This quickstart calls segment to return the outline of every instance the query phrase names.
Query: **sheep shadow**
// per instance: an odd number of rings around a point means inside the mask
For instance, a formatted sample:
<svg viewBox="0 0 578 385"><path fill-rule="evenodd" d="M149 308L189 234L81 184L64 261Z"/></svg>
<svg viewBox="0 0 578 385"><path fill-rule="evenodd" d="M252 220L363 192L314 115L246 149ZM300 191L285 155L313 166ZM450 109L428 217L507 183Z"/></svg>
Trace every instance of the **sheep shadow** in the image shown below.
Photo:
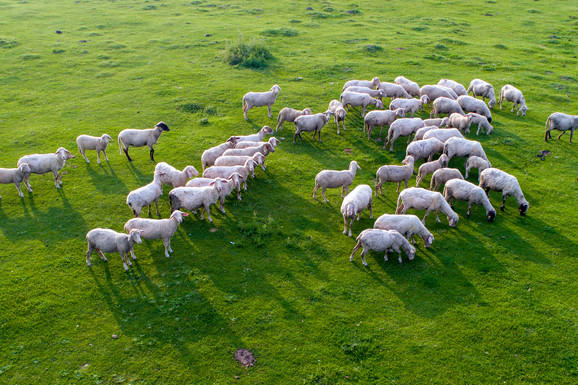
<svg viewBox="0 0 578 385"><path fill-rule="evenodd" d="M125 195L130 191L123 181L119 178L114 170L110 165L109 162L104 161L99 165L97 169L93 168L91 163L86 164L86 169L87 173L91 179L92 183L99 192L105 194L117 194L119 193Z"/></svg>

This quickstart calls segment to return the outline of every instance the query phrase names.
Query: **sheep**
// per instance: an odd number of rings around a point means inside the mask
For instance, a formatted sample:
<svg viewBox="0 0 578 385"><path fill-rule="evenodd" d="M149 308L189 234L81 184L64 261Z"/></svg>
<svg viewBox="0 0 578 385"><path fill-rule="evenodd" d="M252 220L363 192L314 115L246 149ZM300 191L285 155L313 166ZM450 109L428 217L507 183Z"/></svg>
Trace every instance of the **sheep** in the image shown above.
<svg viewBox="0 0 578 385"><path fill-rule="evenodd" d="M223 153L227 150L235 147L236 139L232 139L231 141L228 141L217 146L208 149L204 151L201 157L201 161L203 172L207 168L214 165L215 160L219 157L223 155Z"/></svg>
<svg viewBox="0 0 578 385"><path fill-rule="evenodd" d="M448 116L454 113L458 113L462 115L466 115L462 108L456 100L451 98L443 97L439 97L433 101L432 106L432 110L430 114L430 118L437 117L441 114L448 114Z"/></svg>
<svg viewBox="0 0 578 385"><path fill-rule="evenodd" d="M234 148L237 149L241 149L249 147L255 147L259 146L264 143L261 141L243 141L237 143ZM273 148L276 148L277 144L281 142L275 137L271 137L268 141L269 145L270 143Z"/></svg>
<svg viewBox="0 0 578 385"><path fill-rule="evenodd" d="M445 118L441 118L425 119L424 122L426 125L427 126L436 126L440 128L442 127L446 127L448 125L449 121L449 117L443 117Z"/></svg>
<svg viewBox="0 0 578 385"><path fill-rule="evenodd" d="M153 202L155 203L157 215L161 215L158 208L158 202L161 195L163 194L162 189L162 179L165 174L159 171L155 171L152 182L144 186L130 192L127 196L126 203L132 210L135 217L139 217L141 211L143 207L148 206L148 215L151 215L151 207Z"/></svg>
<svg viewBox="0 0 578 385"><path fill-rule="evenodd" d="M419 97L420 88L418 84L408 79L403 76L399 76L395 78L394 83L400 85L404 88L407 93L413 97Z"/></svg>
<svg viewBox="0 0 578 385"><path fill-rule="evenodd" d="M446 182L443 192L443 196L453 210L453 200L455 199L468 202L468 209L466 215L469 219L472 204L478 204L483 206L486 211L488 222L492 222L495 218L496 212L492 206L488 197L482 188L468 181L457 179L453 179Z"/></svg>
<svg viewBox="0 0 578 385"><path fill-rule="evenodd" d="M371 88L373 89L379 86L380 82L379 78L378 77L374 77L371 81L363 80L351 80L346 82L343 87L343 91L347 88L353 86L357 86Z"/></svg>
<svg viewBox="0 0 578 385"><path fill-rule="evenodd" d="M256 164L254 160L248 159L243 166L213 166L208 168L204 171L202 176L205 178L215 178L219 177L225 179L229 179L234 172L236 172L240 174L243 180L243 184L244 190L247 190L247 179L249 174L252 173ZM238 189L238 196L240 200L240 186Z"/></svg>
<svg viewBox="0 0 578 385"><path fill-rule="evenodd" d="M432 130L439 129L439 127L437 126L427 126L421 128L416 131L413 141L414 142L418 141L423 140L425 133Z"/></svg>
<svg viewBox="0 0 578 385"><path fill-rule="evenodd" d="M383 147L384 150L389 142L390 146L390 151L393 152L393 144L396 139L401 136L408 136L408 145L411 141L411 137L419 128L426 127L421 118L402 118L392 122L388 131L388 135Z"/></svg>
<svg viewBox="0 0 578 385"><path fill-rule="evenodd" d="M467 95L466 88L461 84L450 79L441 79L437 84L451 89L459 96L463 95Z"/></svg>
<svg viewBox="0 0 578 385"><path fill-rule="evenodd" d="M97 163L101 165L100 158L100 152L102 151L107 162L109 161L106 154L106 149L109 143L112 139L108 134L104 134L100 137L95 137L87 135L81 135L76 138L76 141L79 151L86 161L87 163L91 163L86 156L85 153L86 150L97 150Z"/></svg>
<svg viewBox="0 0 578 385"><path fill-rule="evenodd" d="M409 179L413 176L414 168L414 158L411 156L407 156L402 162L404 166L390 165L386 165L382 166L377 170L376 175L375 196L377 197L379 190L382 196L383 194L382 186L386 182L397 182L397 188L396 193L399 193L399 190L402 180L405 184L405 188L407 188Z"/></svg>
<svg viewBox="0 0 578 385"><path fill-rule="evenodd" d="M406 156L412 156L415 161L427 158L429 162L433 159L433 155L443 150L444 143L439 140L435 138L423 139L425 140L414 141L407 146L406 151Z"/></svg>
<svg viewBox="0 0 578 385"><path fill-rule="evenodd" d="M439 128L441 129L435 129L428 131L424 134L423 139L437 138L439 140L445 143L448 139L454 137L463 138L463 136L458 129L453 128L447 129L443 129Z"/></svg>
<svg viewBox="0 0 578 385"><path fill-rule="evenodd" d="M248 159L252 159L256 164L260 166L263 171L267 170L264 163L265 157L261 152L257 152L252 156L231 156L225 155L218 158L215 162L215 166L241 166L245 164ZM256 176L253 169L252 175L253 179Z"/></svg>
<svg viewBox="0 0 578 385"><path fill-rule="evenodd" d="M124 226L125 231L128 233L135 229L142 231L141 236L142 239L162 239L165 249L165 256L169 258L169 252L172 252L170 241L176 231L178 226L184 219L184 217L190 214L178 210L174 210L168 219L157 219L133 218L127 221ZM134 248L130 251L133 258L136 259L134 252Z"/></svg>
<svg viewBox="0 0 578 385"><path fill-rule="evenodd" d="M368 266L365 260L365 254L369 251L385 251L384 260L388 260L387 254L389 250L398 252L399 257L398 260L402 264L401 251L402 248L410 260L413 260L415 256L415 247L409 244L406 238L398 232L394 230L368 229L362 231L357 238L357 243L354 248L350 257L350 262L352 262L354 255L359 248L363 247L361 256L364 266Z"/></svg>
<svg viewBox="0 0 578 385"><path fill-rule="evenodd" d="M31 173L31 169L27 163L22 163L16 168L12 168L8 169L4 168L0 168L0 183L5 184L14 183L20 197L24 197L20 187L20 183L24 180L25 177ZM27 185L28 190L32 193L32 191ZM0 195L0 199L2 198Z"/></svg>
<svg viewBox="0 0 578 385"><path fill-rule="evenodd" d="M91 230L86 234L86 238L88 245L88 249L86 253L86 262L89 267L92 266L90 258L94 250L101 256L104 261L108 261L107 260L103 253L109 253L118 252L120 255L123 262L123 266L125 270L129 270L127 264L133 266L129 258L129 254L134 248L135 243L142 243L141 237L142 231L137 229L133 229L127 234L119 233L113 230L107 229L97 228ZM133 253L133 258L136 259L136 258Z"/></svg>
<svg viewBox="0 0 578 385"><path fill-rule="evenodd" d="M279 86L275 84L269 91L265 92L249 92L244 95L242 99L242 106L245 120L248 120L247 113L250 109L254 107L268 106L268 117L272 119L271 107L275 102L278 94L281 90Z"/></svg>
<svg viewBox="0 0 578 385"><path fill-rule="evenodd" d="M500 104L500 109L502 109L502 104L504 100L508 101L513 102L513 106L511 112L514 112L514 108L518 109L517 110L517 116L520 116L520 112L523 117L529 109L527 106L523 95L521 91L515 87L508 84L503 86L500 92L498 103Z"/></svg>
<svg viewBox="0 0 578 385"><path fill-rule="evenodd" d="M162 121L156 124L154 128L150 129L126 129L121 131L118 136L118 140L120 155L123 150L126 156L129 161L133 161L129 155L128 150L130 146L137 147L141 147L148 146L150 150L150 158L154 163L154 150L153 145L156 144L163 131L170 131L169 127Z"/></svg>
<svg viewBox="0 0 578 385"><path fill-rule="evenodd" d="M484 129L486 129L486 134L488 135L493 131L493 127L490 124L487 118L485 116L475 113L471 112L467 114L472 117L471 118L471 124L475 125L477 124L478 125L478 129L475 135L479 135L480 131Z"/></svg>
<svg viewBox="0 0 578 385"><path fill-rule="evenodd" d="M345 117L347 114L341 102L335 99L334 99L332 100L331 100L328 107L328 111L330 111L333 113L335 124L336 122L337 130L337 134L339 134L339 123L341 120L343 127L344 132L346 130L345 125Z"/></svg>
<svg viewBox="0 0 578 385"><path fill-rule="evenodd" d="M279 113L277 118L277 122L278 122L276 127L275 132L283 128L283 122L294 122L295 118L302 115L311 115L311 111L308 107L302 110L298 110L288 107L284 107L286 108L281 109Z"/></svg>
<svg viewBox="0 0 578 385"><path fill-rule="evenodd" d="M469 156L466 162L465 168L466 166L465 178L467 179L469 175L469 171L473 168L478 168L478 173L479 174L484 170L484 169L492 167L491 166L490 162L477 156ZM478 174L478 182L479 182L479 175Z"/></svg>
<svg viewBox="0 0 578 385"><path fill-rule="evenodd" d="M410 113L411 118L413 118L414 113L419 110L423 110L423 106L429 102L429 98L426 94L417 99L398 99L392 100L389 106L389 110L395 110L402 107L406 114Z"/></svg>
<svg viewBox="0 0 578 385"><path fill-rule="evenodd" d="M321 135L321 129L326 125L330 118L332 114L332 112L328 110L323 113L319 113L312 115L306 115L296 118L294 122L296 129L295 131L293 143L296 144L296 139L298 135L302 140L301 132L313 132L313 140L315 137L315 135L318 131L319 141L321 143L320 133Z"/></svg>
<svg viewBox="0 0 578 385"><path fill-rule="evenodd" d="M471 91L474 97L481 96L483 101L488 97L488 106L491 110L495 106L496 102L495 93L493 86L489 83L483 80L479 79L473 79L470 84L466 91L468 95Z"/></svg>
<svg viewBox="0 0 578 385"><path fill-rule="evenodd" d="M362 106L362 112L361 116L364 117L368 106L373 104L378 109L384 109L383 101L373 98L369 95L355 92L344 91L340 96L340 101L349 111L349 106L356 107Z"/></svg>
<svg viewBox="0 0 578 385"><path fill-rule="evenodd" d="M423 164L419 167L418 174L416 178L416 187L419 187L419 185L426 175L432 174L437 170L448 166L448 159L447 155L443 154L436 160L427 162Z"/></svg>
<svg viewBox="0 0 578 385"><path fill-rule="evenodd" d="M199 172L195 168L194 166L186 166L182 171L178 171L177 169L165 162L161 162L156 164L155 171L162 173L161 182L165 184L169 185L173 187L180 187L185 185L188 180L194 176L198 176Z"/></svg>
<svg viewBox="0 0 578 385"><path fill-rule="evenodd" d="M487 168L480 173L480 182L479 186L485 190L488 195L490 190L502 192L502 204L500 207L501 212L505 210L505 202L508 196L514 196L517 200L519 206L518 209L520 215L524 216L527 212L529 205L528 201L525 199L517 178L497 168Z"/></svg>
<svg viewBox="0 0 578 385"><path fill-rule="evenodd" d="M487 118L488 122L491 122L492 116L489 108L483 101L467 95L463 95L458 97L457 101L462 109L466 112L471 112L476 113L483 116Z"/></svg>
<svg viewBox="0 0 578 385"><path fill-rule="evenodd" d="M242 176L237 172L233 172L227 180L232 182L226 183L221 185L220 200L219 210L224 213L226 213L224 206L225 201L226 197L230 195L232 191L236 188L238 193L237 198L241 201L240 189L240 185L244 180ZM201 178L197 177L187 182L186 187L204 187L208 186L218 178Z"/></svg>
<svg viewBox="0 0 578 385"><path fill-rule="evenodd" d="M318 173L315 178L315 186L313 192L313 199L316 199L316 192L321 186L322 190L322 196L327 203L328 201L325 195L326 188L337 188L342 187L342 191L341 198L343 198L345 191L350 192L348 188L352 183L357 170L361 168L355 160L350 162L349 169L340 171L332 170L323 170Z"/></svg>
<svg viewBox="0 0 578 385"><path fill-rule="evenodd" d="M273 130L268 126L266 125L262 127L258 133L242 136L232 136L226 141L234 141L235 143L236 144L240 142L249 141L263 141L263 140L266 136L267 135L273 134Z"/></svg>
<svg viewBox="0 0 578 385"><path fill-rule="evenodd" d="M169 193L169 199L171 207L171 213L181 208L191 211L196 211L197 209L201 209L201 215L200 219L203 220L205 211L209 222L213 222L210 215L210 206L216 204L219 200L223 184L229 183L226 179L216 178L215 182L211 182L209 186L203 187L179 187L172 189Z"/></svg>
<svg viewBox="0 0 578 385"><path fill-rule="evenodd" d="M548 142L548 138L552 138L551 134L551 130L557 130L563 132L558 136L558 140L566 131L570 130L570 136L569 143L572 143L572 139L573 133L578 127L578 115L569 115L558 112L553 113L547 118L545 128L546 126L546 131L544 140Z"/></svg>
<svg viewBox="0 0 578 385"><path fill-rule="evenodd" d="M430 188L431 191L437 191L441 185L452 179L459 179L463 180L464 179L461 173L458 169L452 168L441 168L443 169L436 170L431 177Z"/></svg>
<svg viewBox="0 0 578 385"><path fill-rule="evenodd" d="M470 128L472 121L472 116L468 114L469 115L464 115L460 113L452 113L449 118L448 126L454 128L458 129L462 133L470 133Z"/></svg>
<svg viewBox="0 0 578 385"><path fill-rule="evenodd" d="M379 135L380 137L384 126L386 125L388 126L399 117L405 117L405 112L401 107L393 111L389 110L381 111L383 110L377 110L371 111L367 113L364 119L364 133L367 129L368 136L368 140L370 140L372 131L374 126L380 126L381 128Z"/></svg>
<svg viewBox="0 0 578 385"><path fill-rule="evenodd" d="M457 95L452 90L442 86L436 85L423 85L420 90L420 97L424 95L428 96L430 102L434 101L440 97L446 97L450 99L457 99Z"/></svg>
<svg viewBox="0 0 578 385"><path fill-rule="evenodd" d="M432 244L434 240L434 237L427 229L417 216L410 214L383 214L375 221L374 226L375 229L388 230L395 230L406 237L407 240L415 244L414 235L419 235L424 242L425 248L429 248Z"/></svg>
<svg viewBox="0 0 578 385"><path fill-rule="evenodd" d="M55 153L43 154L33 154L24 156L19 159L17 163L17 167L24 163L27 163L31 172L24 175L23 181L28 191L32 192L29 182L30 173L40 174L44 174L50 171L53 173L55 185L56 189L61 187L62 183L60 179L61 175L57 172L63 168L67 160L76 157L63 147L59 147Z"/></svg>
<svg viewBox="0 0 578 385"><path fill-rule="evenodd" d="M382 100L382 98L387 96L384 90L380 89L381 88L375 89L374 89L366 87L354 86L349 86L351 87L347 87L344 91L361 93L366 94L372 97L377 99Z"/></svg>
<svg viewBox="0 0 578 385"><path fill-rule="evenodd" d="M399 98L411 99L412 97L404 88L403 86L398 84L386 82L381 82L378 88L383 92L383 97L389 97L393 100Z"/></svg>
<svg viewBox="0 0 578 385"><path fill-rule="evenodd" d="M422 188L412 187L402 191L398 198L396 214L404 214L411 208L418 210L426 210L426 212L422 222L425 226L425 220L431 211L435 212L437 222L440 223L438 212L440 211L447 216L450 227L454 227L458 224L459 217L451 208L442 195L442 194L436 191L430 191ZM447 169L442 169L435 172L442 171Z"/></svg>
<svg viewBox="0 0 578 385"><path fill-rule="evenodd" d="M461 157L468 157L474 155L478 156L488 161L488 159L484 151L480 142L466 139L464 138L453 137L446 140L444 144L444 153L448 155L450 161L454 156Z"/></svg>
<svg viewBox="0 0 578 385"><path fill-rule="evenodd" d="M266 156L275 151L275 150L271 144L267 142L263 142L258 146L254 147L250 147L239 149L235 148L226 150L221 156L247 156L251 157L257 153L260 153Z"/></svg>
<svg viewBox="0 0 578 385"><path fill-rule="evenodd" d="M360 212L367 208L370 213L370 218L373 218L372 207L373 200L372 199L372 190L370 186L365 183L354 188L343 200L341 207L341 211L344 221L344 227L343 234L347 234L347 229L349 228L348 236L352 236L352 229L353 222L356 217L358 221L360 217Z"/></svg>

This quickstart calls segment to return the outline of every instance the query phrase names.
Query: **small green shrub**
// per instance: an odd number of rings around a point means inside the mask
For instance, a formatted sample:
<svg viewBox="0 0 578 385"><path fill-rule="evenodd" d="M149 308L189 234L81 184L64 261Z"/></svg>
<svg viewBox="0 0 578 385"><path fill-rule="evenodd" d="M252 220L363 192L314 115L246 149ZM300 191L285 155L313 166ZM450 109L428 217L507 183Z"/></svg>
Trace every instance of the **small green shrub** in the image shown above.
<svg viewBox="0 0 578 385"><path fill-rule="evenodd" d="M202 104L196 103L189 103L177 106L177 110L182 111L180 112L196 113L204 110L204 106Z"/></svg>
<svg viewBox="0 0 578 385"><path fill-rule="evenodd" d="M270 29L261 32L261 35L271 37L279 36L288 37L296 36L298 35L298 31L294 29L285 27L280 27L282 28Z"/></svg>
<svg viewBox="0 0 578 385"><path fill-rule="evenodd" d="M435 47L437 50L446 50L448 49L445 45L441 44L436 44Z"/></svg>
<svg viewBox="0 0 578 385"><path fill-rule="evenodd" d="M205 113L209 115L216 115L217 113L217 108L213 106L210 106L205 109Z"/></svg>
<svg viewBox="0 0 578 385"><path fill-rule="evenodd" d="M367 45L363 47L362 50L367 53L378 53L383 51L383 47L382 47L378 45Z"/></svg>
<svg viewBox="0 0 578 385"><path fill-rule="evenodd" d="M208 118L203 118L201 119L200 120L200 125L208 125L209 123L209 122Z"/></svg>
<svg viewBox="0 0 578 385"><path fill-rule="evenodd" d="M508 49L507 46L506 46L502 44L497 44L493 46L494 48L501 49L505 50Z"/></svg>
<svg viewBox="0 0 578 385"><path fill-rule="evenodd" d="M223 55L223 60L229 64L235 66L239 66L252 69L262 69L268 67L269 63L274 57L267 46L265 40L253 38L247 42L241 38L233 43L228 43Z"/></svg>
<svg viewBox="0 0 578 385"><path fill-rule="evenodd" d="M13 48L21 44L20 43L18 40L9 39L0 37L0 48L4 48L6 49Z"/></svg>

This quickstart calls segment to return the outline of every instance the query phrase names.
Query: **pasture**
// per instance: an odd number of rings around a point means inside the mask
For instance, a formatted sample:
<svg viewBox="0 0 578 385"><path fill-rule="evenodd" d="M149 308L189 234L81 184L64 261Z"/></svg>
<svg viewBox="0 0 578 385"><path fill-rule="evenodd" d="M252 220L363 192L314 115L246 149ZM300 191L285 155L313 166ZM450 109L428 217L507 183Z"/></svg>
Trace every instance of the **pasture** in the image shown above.
<svg viewBox="0 0 578 385"><path fill-rule="evenodd" d="M63 188L56 190L51 175L31 175L32 192L20 199L13 186L0 184L0 383L11 384L231 384L486 384L569 384L578 381L577 343L578 137L570 145L567 134L544 143L544 123L551 112L578 113L577 4L572 1L413 1L356 2L304 1L41 0L33 1L0 0L0 167L14 167L22 155L54 152L60 145L77 154L62 171ZM338 99L346 80L379 78L390 82L400 74L424 86L447 77L468 86L471 79L481 78L493 84L497 94L502 86L511 83L523 91L529 110L524 118L510 112L511 102L493 108L492 135L466 135L481 142L492 165L516 176L530 205L527 216L519 216L513 196L490 224L481 206L473 206L471 218L466 218L467 202L454 204L460 219L456 228L449 228L446 217L430 215L425 223L436 239L429 250L418 240L415 260L399 263L393 253L385 263L382 253L370 253L364 268L358 252L352 264L348 260L357 235L383 213L394 213L397 199L393 183L384 185L384 195L374 199L374 220L365 211L353 226L353 239L343 235L340 190L327 190L328 203L312 199L315 175L322 169L346 169L352 159L361 165L352 187L364 183L373 187L376 169L385 164L400 164L404 158L407 139L397 139L394 152L384 151L375 131L367 141L359 108L348 112L346 130L337 135L334 121L323 128L320 143L307 134L293 145L294 124L288 123L274 135L282 141L239 200L228 197L225 215L212 207L212 225L192 214L181 224L171 242L173 253L165 259L162 240L145 241L134 248L138 258L126 273L117 254L110 254L106 263L94 255L91 269L85 264L86 232L99 226L120 231L132 214L125 202L128 192L152 181L154 165L146 148L131 148L132 163L119 153L116 135L125 128L151 128L162 119L170 128L155 145L155 158L181 169L190 164L201 170L201 152L236 134L251 134L266 124L274 128L278 111L286 106L323 113L331 99ZM255 69L229 65L222 58L240 41L266 47L272 55L265 68ZM100 136L105 132L114 138L107 151L110 161L98 165L93 150L88 165L76 150L75 138L81 134ZM251 109L245 122L240 101L246 91L268 91L274 83L282 88L269 120L266 108ZM257 361L247 370L232 357L238 348L250 349ZM170 216L167 185L159 206L163 218ZM502 194L491 192L491 202L497 210ZM449 163L463 171L463 157ZM552 151L543 161L535 155L542 150ZM417 116L429 118L430 106ZM477 184L477 171L468 178Z"/></svg>

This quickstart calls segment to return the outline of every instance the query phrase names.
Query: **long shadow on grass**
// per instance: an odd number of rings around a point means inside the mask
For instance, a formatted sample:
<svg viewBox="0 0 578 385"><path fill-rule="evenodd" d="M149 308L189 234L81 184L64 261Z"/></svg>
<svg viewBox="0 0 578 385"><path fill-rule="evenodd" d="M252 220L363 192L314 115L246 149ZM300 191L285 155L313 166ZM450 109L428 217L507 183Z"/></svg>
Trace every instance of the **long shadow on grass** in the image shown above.
<svg viewBox="0 0 578 385"><path fill-rule="evenodd" d="M92 163L86 165L88 174L91 178L93 184L98 191L105 194L126 194L130 191L120 178L119 179L114 170L109 163L105 161L102 165L97 165L96 169L92 167Z"/></svg>

